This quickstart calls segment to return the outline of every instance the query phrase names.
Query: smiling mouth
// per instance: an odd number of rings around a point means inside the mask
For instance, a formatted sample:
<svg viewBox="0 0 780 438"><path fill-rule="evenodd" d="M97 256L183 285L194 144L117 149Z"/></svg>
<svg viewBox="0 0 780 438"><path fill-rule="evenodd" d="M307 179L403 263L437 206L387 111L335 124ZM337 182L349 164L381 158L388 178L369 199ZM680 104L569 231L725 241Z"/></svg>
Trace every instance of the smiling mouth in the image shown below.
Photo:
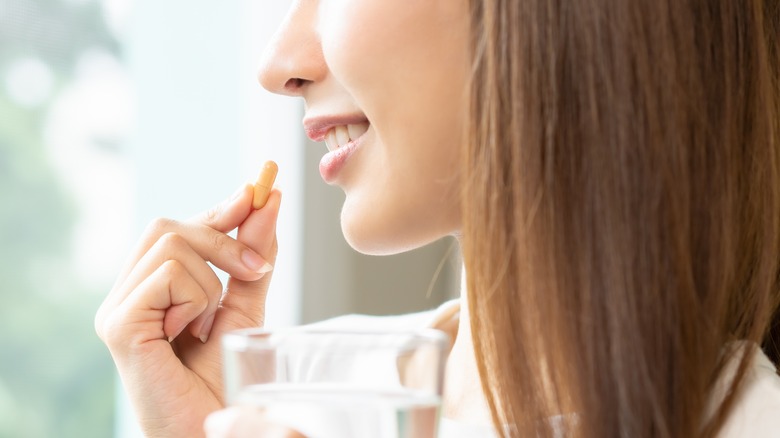
<svg viewBox="0 0 780 438"><path fill-rule="evenodd" d="M361 123L357 124L353 124L336 126L330 129L325 136L324 140L329 151L334 151L345 146L352 141L355 141L368 131L370 124L368 123Z"/></svg>

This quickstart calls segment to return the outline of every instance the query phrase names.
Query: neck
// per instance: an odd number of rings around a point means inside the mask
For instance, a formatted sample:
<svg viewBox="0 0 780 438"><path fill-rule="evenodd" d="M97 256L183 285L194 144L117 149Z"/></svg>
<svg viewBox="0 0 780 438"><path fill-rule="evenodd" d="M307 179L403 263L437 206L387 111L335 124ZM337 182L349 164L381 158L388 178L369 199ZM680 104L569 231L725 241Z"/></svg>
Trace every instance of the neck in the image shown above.
<svg viewBox="0 0 780 438"><path fill-rule="evenodd" d="M445 378L443 415L448 418L467 423L490 423L491 418L483 395L474 353L474 348L472 340L466 289L466 272L464 266L461 277L460 312L458 324L458 329L447 364Z"/></svg>

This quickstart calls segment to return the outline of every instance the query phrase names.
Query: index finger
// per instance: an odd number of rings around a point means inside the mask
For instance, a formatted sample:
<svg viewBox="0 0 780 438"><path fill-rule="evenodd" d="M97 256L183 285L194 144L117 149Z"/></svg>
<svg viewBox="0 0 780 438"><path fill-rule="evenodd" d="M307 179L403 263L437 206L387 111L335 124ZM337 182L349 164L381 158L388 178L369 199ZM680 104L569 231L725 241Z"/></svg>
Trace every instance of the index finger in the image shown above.
<svg viewBox="0 0 780 438"><path fill-rule="evenodd" d="M187 222L200 224L207 226L223 233L227 233L238 227L248 216L252 210L252 203L254 195L254 188L252 184L246 183L229 198L213 207L189 219Z"/></svg>
<svg viewBox="0 0 780 438"><path fill-rule="evenodd" d="M150 223L139 242L128 257L114 285L112 290L125 280L138 262L144 256L163 234L173 231L180 231L181 227L190 228L203 226L224 234L236 228L247 218L251 211L251 205L254 190L252 184L246 183L229 198L208 210L197 215L178 225L176 221L159 219ZM222 240L217 236L212 236L212 240L218 243Z"/></svg>

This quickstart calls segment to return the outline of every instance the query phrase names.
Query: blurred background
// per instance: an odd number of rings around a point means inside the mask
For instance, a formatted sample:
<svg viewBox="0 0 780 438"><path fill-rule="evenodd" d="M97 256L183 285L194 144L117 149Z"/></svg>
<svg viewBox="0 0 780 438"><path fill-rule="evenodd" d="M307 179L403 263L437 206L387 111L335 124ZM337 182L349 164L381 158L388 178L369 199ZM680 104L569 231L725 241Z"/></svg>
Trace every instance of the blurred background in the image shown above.
<svg viewBox="0 0 780 438"><path fill-rule="evenodd" d="M446 240L409 254L378 258L358 255L345 244L337 221L343 194L321 182L316 166L326 148L308 143L301 128L302 103L268 94L256 82L255 71L264 47L291 1L238 0L226 3L197 0L0 0L0 300L0 437L139 437L126 404L109 355L94 333L93 316L146 223L158 216L184 219L220 201L245 181L253 179L265 159L275 159L281 168L278 182L285 194L279 226L280 252L268 305L268 326L286 326L310 322L346 313L393 314L432 308L457 294L459 263L453 241Z"/></svg>

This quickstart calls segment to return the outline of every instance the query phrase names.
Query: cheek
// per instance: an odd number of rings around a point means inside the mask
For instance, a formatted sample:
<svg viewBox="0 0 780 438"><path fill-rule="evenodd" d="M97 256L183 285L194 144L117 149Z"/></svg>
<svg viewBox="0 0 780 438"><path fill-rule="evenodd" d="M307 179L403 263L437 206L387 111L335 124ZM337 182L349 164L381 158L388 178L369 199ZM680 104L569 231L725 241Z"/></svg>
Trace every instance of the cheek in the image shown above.
<svg viewBox="0 0 780 438"><path fill-rule="evenodd" d="M353 184L346 188L346 199L343 207L341 221L343 233L351 246L360 252L377 255L397 253L416 248L456 232L460 229L459 180L457 170L458 145L433 142L425 144L397 137L388 157L382 157L386 145L374 144L375 148L366 151Z"/></svg>
<svg viewBox="0 0 780 438"><path fill-rule="evenodd" d="M456 76L466 65L468 18L465 0L334 0L321 9L320 31L323 54L331 73L353 96L359 102L371 100L371 90L376 91L376 85L381 83L380 89L411 88L423 89L449 79L450 74L455 68Z"/></svg>
<svg viewBox="0 0 780 438"><path fill-rule="evenodd" d="M323 54L333 77L347 92L372 123L375 139L357 163L352 183L345 188L347 195L342 214L342 230L351 246L361 252L375 254L395 253L417 247L457 231L459 227L458 181L456 172L462 133L467 71L467 24L465 7L459 10L460 0L333 0L320 17Z"/></svg>
<svg viewBox="0 0 780 438"><path fill-rule="evenodd" d="M412 145L422 154L433 154L456 147L461 137L465 111L468 68L467 46L468 24L466 2L459 0L343 0L332 3L321 30L323 53L331 73L370 120L390 160L397 150ZM398 164L416 166L420 160ZM445 143L445 147L435 147L436 143Z"/></svg>

